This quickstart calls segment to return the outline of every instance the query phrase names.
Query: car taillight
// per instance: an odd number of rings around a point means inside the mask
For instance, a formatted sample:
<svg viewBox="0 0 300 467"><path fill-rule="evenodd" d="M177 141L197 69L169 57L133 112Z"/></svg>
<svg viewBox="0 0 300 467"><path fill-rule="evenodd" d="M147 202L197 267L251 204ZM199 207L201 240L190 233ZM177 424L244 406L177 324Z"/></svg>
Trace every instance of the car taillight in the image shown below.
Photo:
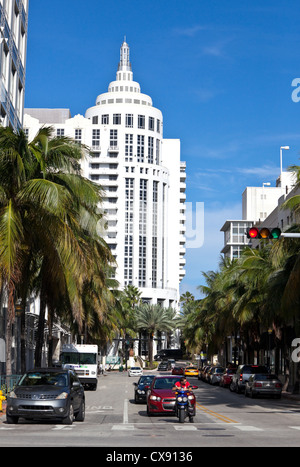
<svg viewBox="0 0 300 467"><path fill-rule="evenodd" d="M258 382L257 382L253 385L256 387L262 387L262 383Z"/></svg>
<svg viewBox="0 0 300 467"><path fill-rule="evenodd" d="M277 388L281 388L282 384L281 386L281 383L275 383L275 387Z"/></svg>
<svg viewBox="0 0 300 467"><path fill-rule="evenodd" d="M241 373L240 377L240 381L242 381L243 377Z"/></svg>

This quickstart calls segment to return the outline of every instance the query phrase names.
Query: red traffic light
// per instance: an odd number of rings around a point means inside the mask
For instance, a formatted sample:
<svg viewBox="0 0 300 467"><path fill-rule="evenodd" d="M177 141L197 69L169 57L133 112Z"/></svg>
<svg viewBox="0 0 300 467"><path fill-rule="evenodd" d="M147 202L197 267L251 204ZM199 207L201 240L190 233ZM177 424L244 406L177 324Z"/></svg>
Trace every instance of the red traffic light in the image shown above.
<svg viewBox="0 0 300 467"><path fill-rule="evenodd" d="M259 230L255 227L251 227L253 228L249 228L247 233L247 237L250 238L258 238L259 234Z"/></svg>
<svg viewBox="0 0 300 467"><path fill-rule="evenodd" d="M247 238L268 239L277 239L279 238L281 234L281 230L278 228L268 228L264 227L260 229L259 229L255 227L252 227L247 230Z"/></svg>

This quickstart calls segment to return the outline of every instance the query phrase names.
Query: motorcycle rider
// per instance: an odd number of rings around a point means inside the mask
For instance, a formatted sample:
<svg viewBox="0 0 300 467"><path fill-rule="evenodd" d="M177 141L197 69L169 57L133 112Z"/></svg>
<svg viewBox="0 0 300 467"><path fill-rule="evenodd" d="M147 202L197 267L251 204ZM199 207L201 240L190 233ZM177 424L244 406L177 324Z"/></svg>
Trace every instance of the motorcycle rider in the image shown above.
<svg viewBox="0 0 300 467"><path fill-rule="evenodd" d="M184 390L187 391L192 390L192 386L190 384L187 380L185 376L184 376L180 378L180 380L175 383L172 389L174 391L180 390ZM189 413L188 415L189 417L189 422L193 423L193 415ZM188 402L189 408L193 408L192 407L190 400L188 398Z"/></svg>

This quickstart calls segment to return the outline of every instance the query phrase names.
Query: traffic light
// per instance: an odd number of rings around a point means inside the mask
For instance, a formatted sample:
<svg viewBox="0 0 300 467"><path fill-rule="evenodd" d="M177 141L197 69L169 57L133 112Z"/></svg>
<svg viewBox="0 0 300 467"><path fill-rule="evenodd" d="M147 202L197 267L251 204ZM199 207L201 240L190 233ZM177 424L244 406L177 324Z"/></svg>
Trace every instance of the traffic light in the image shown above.
<svg viewBox="0 0 300 467"><path fill-rule="evenodd" d="M264 227L262 228L252 227L247 229L247 238L258 239L277 239L279 238L281 234L281 230L278 228L268 228Z"/></svg>

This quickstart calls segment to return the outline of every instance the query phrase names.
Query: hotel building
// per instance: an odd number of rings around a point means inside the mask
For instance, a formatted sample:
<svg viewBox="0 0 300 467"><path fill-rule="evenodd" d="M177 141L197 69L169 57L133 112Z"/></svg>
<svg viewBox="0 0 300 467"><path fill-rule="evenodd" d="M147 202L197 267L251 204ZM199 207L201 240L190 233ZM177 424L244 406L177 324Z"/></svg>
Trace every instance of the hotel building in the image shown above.
<svg viewBox="0 0 300 467"><path fill-rule="evenodd" d="M0 38L1 42L0 53L0 64L1 68L0 85L0 122L2 126L9 126L15 130L22 128L23 119L24 101L25 79L26 53L28 20L28 0L0 0Z"/></svg>
<svg viewBox="0 0 300 467"><path fill-rule="evenodd" d="M103 187L105 191L103 207L107 220L107 229L104 233L104 237L115 257L117 265L115 276L122 288L129 284L138 287L142 294L143 301L177 309L179 300L179 284L185 274L184 266L185 242L185 163L180 161L180 139L164 139L163 134L163 116L161 111L153 106L151 97L141 92L140 84L133 80L128 44L124 41L120 50L120 60L117 70L116 79L109 84L107 92L98 95L94 106L87 109L84 116L78 114L72 118L68 109L25 109L24 127L30 140L34 137L40 127L45 124L53 126L57 135L68 136L89 147L91 151L82 162L83 174Z"/></svg>

